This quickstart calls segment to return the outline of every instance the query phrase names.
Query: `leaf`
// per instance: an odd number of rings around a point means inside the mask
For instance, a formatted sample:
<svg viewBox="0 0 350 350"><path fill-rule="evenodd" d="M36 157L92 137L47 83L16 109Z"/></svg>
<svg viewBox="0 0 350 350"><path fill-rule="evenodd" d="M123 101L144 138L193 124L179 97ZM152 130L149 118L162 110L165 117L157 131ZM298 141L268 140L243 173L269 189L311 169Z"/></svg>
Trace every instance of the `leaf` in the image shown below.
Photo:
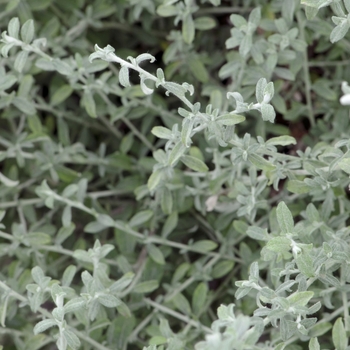
<svg viewBox="0 0 350 350"><path fill-rule="evenodd" d="M324 99L330 101L336 101L338 96L338 95L334 90L330 88L328 83L327 80L323 79L317 79L312 86L312 90L316 92L316 93Z"/></svg>
<svg viewBox="0 0 350 350"><path fill-rule="evenodd" d="M106 226L97 221L92 221L94 222L91 222L84 227L84 231L88 233L97 233L107 228Z"/></svg>
<svg viewBox="0 0 350 350"><path fill-rule="evenodd" d="M189 13L188 15L187 13L183 19L182 29L182 33L183 39L185 43L190 44L193 42L195 34L195 27L193 19L191 14Z"/></svg>
<svg viewBox="0 0 350 350"><path fill-rule="evenodd" d="M144 294L149 293L155 290L159 287L159 282L156 280L151 280L143 282L142 282L138 284L133 288L132 292L135 293Z"/></svg>
<svg viewBox="0 0 350 350"><path fill-rule="evenodd" d="M151 218L154 214L155 213L151 210L145 210L139 212L132 217L129 222L129 225L134 228L142 225L151 219Z"/></svg>
<svg viewBox="0 0 350 350"><path fill-rule="evenodd" d="M251 154L248 155L248 160L259 169L261 169L265 171L270 171L274 169L275 169L275 165L272 164L267 160L260 156L261 155L251 153Z"/></svg>
<svg viewBox="0 0 350 350"><path fill-rule="evenodd" d="M206 172L209 170L207 166L203 161L199 159L188 155L185 155L180 158L180 159L187 167L195 171L200 172Z"/></svg>
<svg viewBox="0 0 350 350"><path fill-rule="evenodd" d="M318 341L317 338L311 338L309 342L309 350L320 350L320 346Z"/></svg>
<svg viewBox="0 0 350 350"><path fill-rule="evenodd" d="M204 309L205 302L207 298L208 291L208 287L207 283L203 282L200 282L194 291L192 297L192 306L193 312L195 315L199 315Z"/></svg>
<svg viewBox="0 0 350 350"><path fill-rule="evenodd" d="M86 302L87 301L83 298L81 297L77 297L67 302L64 306L64 313L74 312L79 310L83 308L85 306Z"/></svg>
<svg viewBox="0 0 350 350"><path fill-rule="evenodd" d="M178 14L178 10L175 6L169 5L159 5L157 9L157 14L162 17L169 17L174 16Z"/></svg>
<svg viewBox="0 0 350 350"><path fill-rule="evenodd" d="M211 251L217 248L218 244L212 241L208 240L200 240L191 245L191 248L197 251L204 253Z"/></svg>
<svg viewBox="0 0 350 350"><path fill-rule="evenodd" d="M172 299L173 302L176 308L183 313L187 315L190 315L191 313L191 308L190 304L186 298L182 293L177 293Z"/></svg>
<svg viewBox="0 0 350 350"><path fill-rule="evenodd" d="M18 186L19 182L20 181L14 180L12 180L8 178L5 176L0 172L0 182L6 186L7 187L13 187Z"/></svg>
<svg viewBox="0 0 350 350"><path fill-rule="evenodd" d="M18 34L19 36L20 23L18 18L16 17L11 19L8 25L8 32L9 36L13 37L13 38L17 39L19 38Z"/></svg>
<svg viewBox="0 0 350 350"><path fill-rule="evenodd" d="M275 237L268 241L266 245L266 247L267 249L277 253L282 253L287 252L289 251L291 247L291 243L290 239L284 236L279 236L281 237Z"/></svg>
<svg viewBox="0 0 350 350"><path fill-rule="evenodd" d="M267 80L264 78L260 78L256 85L256 98L258 102L258 103L262 103L264 100L264 90L267 85Z"/></svg>
<svg viewBox="0 0 350 350"><path fill-rule="evenodd" d="M332 337L333 343L336 349L337 350L347 350L348 340L343 322L341 317L339 317L336 321L333 327L332 332Z"/></svg>
<svg viewBox="0 0 350 350"><path fill-rule="evenodd" d="M73 265L69 265L65 270L62 277L62 286L66 286L69 287L71 283L72 282L77 270L77 267Z"/></svg>
<svg viewBox="0 0 350 350"><path fill-rule="evenodd" d="M149 178L147 184L149 191L151 191L155 190L161 181L163 177L163 173L164 174L162 169L158 169L154 171Z"/></svg>
<svg viewBox="0 0 350 350"><path fill-rule="evenodd" d="M164 224L161 232L161 236L164 238L167 238L170 233L177 227L178 221L178 215L177 211L173 211L167 218Z"/></svg>
<svg viewBox="0 0 350 350"><path fill-rule="evenodd" d="M293 217L290 211L284 202L280 202L276 209L277 219L278 222L281 230L284 234L288 233L292 233L294 230L294 222Z"/></svg>
<svg viewBox="0 0 350 350"><path fill-rule="evenodd" d="M296 142L295 138L287 135L282 136L276 137L269 139L270 140L266 141L266 144L271 145L278 146L276 145L285 146L292 144L296 144Z"/></svg>
<svg viewBox="0 0 350 350"><path fill-rule="evenodd" d="M42 232L30 232L32 233L28 233L27 236L26 236L30 244L30 245L34 246L39 245L46 245L50 243L51 241L51 236L46 233Z"/></svg>
<svg viewBox="0 0 350 350"><path fill-rule="evenodd" d="M315 337L320 336L324 334L329 331L332 327L332 324L329 322L320 322L322 323L318 323L312 327L309 331L309 336L311 337Z"/></svg>
<svg viewBox="0 0 350 350"><path fill-rule="evenodd" d="M97 117L96 110L96 106L93 95L89 90L85 90L83 94L82 101L81 99L83 106L84 106L86 111L89 116L95 118Z"/></svg>
<svg viewBox="0 0 350 350"><path fill-rule="evenodd" d="M172 135L172 131L164 127L160 126L157 126L152 128L151 133L157 137L163 139L171 139Z"/></svg>
<svg viewBox="0 0 350 350"><path fill-rule="evenodd" d="M173 209L173 197L171 191L166 187L164 187L161 196L161 207L165 215L166 214L170 215Z"/></svg>
<svg viewBox="0 0 350 350"><path fill-rule="evenodd" d="M228 126L236 125L237 124L242 123L246 119L244 116L235 114L224 114L226 115L222 115L217 118L216 117L216 121L223 125Z"/></svg>
<svg viewBox="0 0 350 350"><path fill-rule="evenodd" d="M28 51L21 51L17 54L14 65L15 70L21 73L27 61L28 57Z"/></svg>
<svg viewBox="0 0 350 350"><path fill-rule="evenodd" d="M119 72L119 82L123 87L127 87L131 86L129 79L129 70L126 66L122 66Z"/></svg>
<svg viewBox="0 0 350 350"><path fill-rule="evenodd" d="M311 254L304 253L304 252L300 254L295 258L298 268L302 274L309 278L311 278L315 276L315 274L313 266L313 261L310 255Z"/></svg>
<svg viewBox="0 0 350 350"><path fill-rule="evenodd" d="M310 192L311 188L305 182L297 180L289 180L287 184L287 188L288 190L289 191L296 194L301 194ZM349 167L349 171L350 173L350 169Z"/></svg>
<svg viewBox="0 0 350 350"><path fill-rule="evenodd" d="M33 331L35 335L43 332L48 329L52 327L57 326L57 322L53 319L45 319L45 320L38 322L35 326L33 330Z"/></svg>
<svg viewBox="0 0 350 350"><path fill-rule="evenodd" d="M307 304L314 295L314 292L310 291L303 291L301 292L296 292L287 297L287 299L290 303L291 306L295 306L302 307L307 305Z"/></svg>
<svg viewBox="0 0 350 350"><path fill-rule="evenodd" d="M68 345L73 349L71 350L78 350L81 344L81 343L78 337L72 332L66 329L63 331L63 335L66 340Z"/></svg>
<svg viewBox="0 0 350 350"><path fill-rule="evenodd" d="M338 163L339 168L348 174L350 174L350 158L342 158Z"/></svg>
<svg viewBox="0 0 350 350"><path fill-rule="evenodd" d="M1 77L0 84L0 91L3 91L8 89L12 87L17 81L17 79L15 75L8 74L8 75Z"/></svg>
<svg viewBox="0 0 350 350"><path fill-rule="evenodd" d="M275 111L272 105L267 103L263 103L261 106L261 110L262 118L264 121L268 121L272 123L274 122L276 115Z"/></svg>
<svg viewBox="0 0 350 350"><path fill-rule="evenodd" d="M65 84L60 87L60 88L56 90L54 94L52 95L50 104L52 105L50 106L55 106L61 103L67 99L73 92L74 90L70 85L66 84Z"/></svg>
<svg viewBox="0 0 350 350"><path fill-rule="evenodd" d="M252 47L252 36L249 34L248 34L244 36L242 41L241 42L239 47L239 51L240 55L244 58L247 56L250 51Z"/></svg>
<svg viewBox="0 0 350 350"><path fill-rule="evenodd" d="M147 249L148 253L153 261L161 265L163 265L165 264L165 260L163 254L161 250L153 244L149 244L148 246L147 244Z"/></svg>
<svg viewBox="0 0 350 350"><path fill-rule="evenodd" d="M193 55L190 55L188 59L188 63L190 70L197 80L203 83L207 82L209 80L209 76L207 71L204 65L200 59Z"/></svg>
<svg viewBox="0 0 350 350"><path fill-rule="evenodd" d="M175 164L185 152L186 150L186 148L181 141L177 143L171 151L169 155L168 162L168 163L170 166L174 166Z"/></svg>
<svg viewBox="0 0 350 350"><path fill-rule="evenodd" d="M26 44L30 44L34 38L34 22L32 19L28 19L23 25L21 29L21 37L24 43L25 42Z"/></svg>
<svg viewBox="0 0 350 350"><path fill-rule="evenodd" d="M121 304L121 300L118 298L110 294L103 294L103 293L98 295L97 299L99 302L101 304L106 307L110 308L114 308Z"/></svg>
<svg viewBox="0 0 350 350"><path fill-rule="evenodd" d="M212 270L211 275L214 279L220 278L231 272L234 266L234 261L226 260L222 260L224 261L221 261L217 264L215 266Z"/></svg>
<svg viewBox="0 0 350 350"><path fill-rule="evenodd" d="M30 115L32 115L36 113L36 110L34 104L30 101L22 97L17 96L12 100L12 104L25 114Z"/></svg>
<svg viewBox="0 0 350 350"><path fill-rule="evenodd" d="M239 29L241 29L246 28L247 24L247 21L243 16L235 14L231 14L230 19L231 23L236 27Z"/></svg>
<svg viewBox="0 0 350 350"><path fill-rule="evenodd" d="M69 227L71 224L72 214L71 210L71 206L67 205L66 205L63 211L62 218L62 223L63 227Z"/></svg>
<svg viewBox="0 0 350 350"><path fill-rule="evenodd" d="M203 31L212 29L212 28L216 27L216 21L212 17L206 16L202 16L204 17L199 17L194 20L194 24L196 29Z"/></svg>
<svg viewBox="0 0 350 350"><path fill-rule="evenodd" d="M347 33L350 27L350 23L349 21L344 19L344 21L340 24L335 27L332 31L330 35L330 40L333 44L334 43L342 39Z"/></svg>

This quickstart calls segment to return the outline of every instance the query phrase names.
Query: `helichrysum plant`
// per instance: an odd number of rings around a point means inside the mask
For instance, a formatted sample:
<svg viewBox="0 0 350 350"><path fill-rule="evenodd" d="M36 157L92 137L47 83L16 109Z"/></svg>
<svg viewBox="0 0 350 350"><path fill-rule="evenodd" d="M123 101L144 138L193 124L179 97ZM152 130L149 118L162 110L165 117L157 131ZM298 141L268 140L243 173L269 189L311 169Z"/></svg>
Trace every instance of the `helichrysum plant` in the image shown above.
<svg viewBox="0 0 350 350"><path fill-rule="evenodd" d="M292 0L282 1L194 0L100 1L11 0L0 3L1 44L0 87L1 128L0 211L0 349L168 350L327 349L347 350L350 331L349 303L350 279L349 178L350 174L349 65L350 0Z"/></svg>

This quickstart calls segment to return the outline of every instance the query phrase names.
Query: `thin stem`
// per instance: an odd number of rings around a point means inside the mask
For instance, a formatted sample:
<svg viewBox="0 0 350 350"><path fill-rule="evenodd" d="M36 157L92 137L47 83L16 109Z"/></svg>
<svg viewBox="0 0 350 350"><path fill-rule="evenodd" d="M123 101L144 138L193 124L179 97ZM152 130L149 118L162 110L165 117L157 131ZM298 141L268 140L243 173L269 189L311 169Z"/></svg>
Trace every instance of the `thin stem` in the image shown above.
<svg viewBox="0 0 350 350"><path fill-rule="evenodd" d="M195 13L199 15L210 14L225 14L244 13L249 13L254 8L248 7L247 8L241 7L237 7L233 6L235 7L211 7L199 9L199 10Z"/></svg>
<svg viewBox="0 0 350 350"><path fill-rule="evenodd" d="M304 83L305 81L305 92L307 104L309 119L310 122L312 127L314 127L316 123L315 122L315 118L314 116L311 95L311 81L309 71L308 58L306 48L303 53L304 58L303 61ZM301 11L300 10L297 14L297 19L299 26L301 40L305 41L305 31L304 29L305 25L305 21L303 20Z"/></svg>
<svg viewBox="0 0 350 350"><path fill-rule="evenodd" d="M137 130L137 129L127 118L123 117L121 119L129 128L134 134L137 137L151 150L154 152L156 149L144 135Z"/></svg>
<svg viewBox="0 0 350 350"><path fill-rule="evenodd" d="M147 298L144 298L143 301L147 304L162 312L174 317L186 323L187 324L191 324L191 325L208 333L212 333L213 331L209 328L203 325L199 322L192 319L167 307L151 300Z"/></svg>

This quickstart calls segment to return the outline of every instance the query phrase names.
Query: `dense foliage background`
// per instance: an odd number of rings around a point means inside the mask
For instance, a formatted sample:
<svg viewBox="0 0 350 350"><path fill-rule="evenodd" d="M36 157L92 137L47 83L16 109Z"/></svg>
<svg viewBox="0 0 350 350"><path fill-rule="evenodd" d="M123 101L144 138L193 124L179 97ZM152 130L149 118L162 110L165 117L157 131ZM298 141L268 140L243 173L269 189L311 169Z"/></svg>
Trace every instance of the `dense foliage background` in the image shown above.
<svg viewBox="0 0 350 350"><path fill-rule="evenodd" d="M349 51L350 1L328 0L241 0L1 0L0 5L1 50L0 67L0 191L1 199L0 264L0 349L94 349L201 350L286 349L290 350L330 348L348 350L349 316L350 251L349 224L350 125L349 121L350 87Z"/></svg>

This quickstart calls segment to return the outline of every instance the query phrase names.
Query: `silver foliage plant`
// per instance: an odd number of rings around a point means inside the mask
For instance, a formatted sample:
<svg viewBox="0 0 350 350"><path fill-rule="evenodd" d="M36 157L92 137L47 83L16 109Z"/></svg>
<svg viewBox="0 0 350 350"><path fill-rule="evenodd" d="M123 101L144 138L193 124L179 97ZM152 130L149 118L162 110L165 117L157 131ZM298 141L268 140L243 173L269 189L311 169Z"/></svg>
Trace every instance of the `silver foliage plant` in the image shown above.
<svg viewBox="0 0 350 350"><path fill-rule="evenodd" d="M156 60L149 52L122 60L111 45L101 48L97 45L89 60L78 53L72 58L54 57L45 52L45 39L34 39L34 21L29 19L21 26L18 18L13 18L2 35L1 55L8 59L12 49L18 48L12 62L13 74L0 67L1 108L13 108L20 118L19 129L28 122L31 135L21 134L12 142L2 135L2 159L13 158L20 169L31 165L42 182L31 192L32 198L23 198L11 227L1 224L1 256L16 257L8 275L1 275L0 321L3 329L26 307L35 315L34 327L13 334L17 349L24 349L35 342L33 349L55 342L58 349L125 349L133 346L147 350L184 349L194 346L196 350L284 349L307 341L310 350L320 349L319 338L331 330L334 347L339 350L348 350L350 261L348 213L350 206L345 191L350 182L350 144L347 135L324 135L325 139L294 154L285 154L281 149L295 145L298 141L290 135L267 136L266 129L275 122L276 112L287 115L287 108L281 96L281 81L292 82L298 74L303 74L307 88L305 109L293 104L290 111L303 113L313 127L318 127L313 109L311 91L333 101L332 111L342 116L348 112L333 98L328 84L322 81L310 86L304 28L307 23L296 1L290 1L281 9L282 17L263 22L260 7L252 9L246 18L238 14L231 14L231 33L226 42L227 57L219 72L220 79L232 79L226 95L216 86L209 88L210 102L202 107L204 99L197 94L193 84L168 81L164 70L159 67L154 75L140 66ZM88 184L94 179L88 169L94 165L100 178L123 167L127 171L139 171L142 165L125 157L135 136L153 153L153 160L143 159L149 180L132 188L141 207L127 217L117 218L97 199L122 194L123 187L95 193ZM196 22L193 15L201 8L193 1L172 0L147 7L131 1L133 18L139 18L145 9L164 17L175 17L175 24L181 23L181 32L173 32L165 57L169 64L174 60L181 45L185 45L188 55L197 65L193 75L205 82L210 79L197 68L204 64L190 49L199 28L211 29L212 22L205 18ZM117 138L121 135L113 123L122 121L134 132L121 140L122 154L107 156L106 144L101 143L96 154L87 150L81 142L71 143L65 117L80 118L56 107L74 94L79 96L80 105L92 122L101 119ZM171 125L153 126L150 133L158 139L157 147L129 121L127 114L137 103L177 120ZM331 17L336 26L330 33L331 42L341 41L349 28L349 1L305 1L307 18L313 18L321 8L331 5L338 17ZM30 69L61 73L66 82L53 93L50 103L31 93L32 84ZM79 230L102 236L90 247L82 241L71 250L63 244L78 230L72 219L73 210L89 217L87 225ZM197 226L181 225L180 217L190 206L208 238L183 241L172 236L177 230L189 235ZM215 299L215 292L209 290L208 282L225 277L230 303L221 303L216 314L202 315ZM4 197L13 195L16 199L2 208L17 206L18 187L24 185L5 168L0 174ZM169 99L176 97L183 104L175 113L158 107L150 97L161 87ZM37 114L39 110L56 114L59 143L49 138ZM186 257L172 270L173 277L162 282L168 259L177 255ZM264 130L255 136L251 132L240 133L248 118ZM50 269L69 259L74 262L66 266L62 276L50 277ZM63 164L86 165L83 174L73 174ZM49 210L37 224L33 205ZM343 82L341 104L349 104L349 87ZM60 230L52 229L51 218L60 212ZM132 71L139 73L140 85L131 84ZM116 245L108 243L108 230L114 230ZM119 110L112 103L114 93L123 102ZM272 33L262 39L256 32L260 27ZM141 309L148 309L138 324L135 315ZM126 258L142 246L135 262ZM221 1L201 1L218 7ZM140 333L146 329L147 341L141 340ZM38 143L43 145L33 153L28 152ZM298 28L294 26L294 12L298 18ZM74 180L52 187L67 178ZM178 322L172 331L171 318ZM250 246L242 241L248 238L253 242ZM20 85L17 90L7 91L16 84ZM105 72L109 63L118 63ZM271 190L282 194L270 196ZM24 202L31 208L23 210ZM93 17L92 9L86 15Z"/></svg>

